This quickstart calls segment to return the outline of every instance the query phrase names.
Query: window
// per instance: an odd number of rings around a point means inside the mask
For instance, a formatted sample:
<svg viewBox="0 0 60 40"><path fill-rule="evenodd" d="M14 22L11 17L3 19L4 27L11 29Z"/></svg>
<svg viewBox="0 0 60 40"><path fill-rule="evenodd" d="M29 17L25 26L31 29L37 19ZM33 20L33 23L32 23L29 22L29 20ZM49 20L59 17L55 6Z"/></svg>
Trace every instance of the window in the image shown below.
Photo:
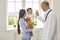
<svg viewBox="0 0 60 40"><path fill-rule="evenodd" d="M21 8L22 10L22 0L8 0L8 16L7 14L8 18L8 25L7 30L12 30L16 29L18 17L18 13Z"/></svg>
<svg viewBox="0 0 60 40"><path fill-rule="evenodd" d="M34 9L33 10L33 13L37 12L36 11L36 10L40 10L40 1L42 0L26 0L25 3L26 1L25 5L25 9L30 8ZM43 28L43 24L44 25L38 18L37 20L37 25L34 27L39 28ZM43 14L42 13L42 15L43 15Z"/></svg>
<svg viewBox="0 0 60 40"><path fill-rule="evenodd" d="M41 0L8 0L8 11L7 18L8 16L7 20L8 18L8 23L7 30L16 30L17 23L18 19L18 13L20 9L25 8L23 9L32 8L34 13L36 11L34 10L39 10L40 6L41 5L39 5ZM42 26L43 24L37 19L38 20L37 24L38 22L37 28L39 28L39 26L44 27ZM41 24L41 25L40 26L40 24Z"/></svg>
<svg viewBox="0 0 60 40"><path fill-rule="evenodd" d="M39 9L39 0L26 0L26 4L25 7L26 9L30 7L31 9L32 7L34 11L35 10Z"/></svg>

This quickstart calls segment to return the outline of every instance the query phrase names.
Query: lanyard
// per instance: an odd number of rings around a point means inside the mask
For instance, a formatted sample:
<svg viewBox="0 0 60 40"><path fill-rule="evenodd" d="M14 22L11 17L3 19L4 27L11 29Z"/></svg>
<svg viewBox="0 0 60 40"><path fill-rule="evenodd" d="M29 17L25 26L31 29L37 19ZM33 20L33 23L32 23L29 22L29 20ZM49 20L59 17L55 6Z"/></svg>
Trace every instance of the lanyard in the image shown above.
<svg viewBox="0 0 60 40"><path fill-rule="evenodd" d="M49 14L52 10L52 8L47 14L45 18L45 22L46 21Z"/></svg>

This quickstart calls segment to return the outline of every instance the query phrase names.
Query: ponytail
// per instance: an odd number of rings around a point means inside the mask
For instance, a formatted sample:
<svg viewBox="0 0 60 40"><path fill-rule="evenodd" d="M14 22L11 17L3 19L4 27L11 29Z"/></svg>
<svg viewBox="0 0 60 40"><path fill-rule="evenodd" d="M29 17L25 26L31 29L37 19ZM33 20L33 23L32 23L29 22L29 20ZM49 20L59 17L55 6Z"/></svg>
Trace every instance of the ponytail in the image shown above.
<svg viewBox="0 0 60 40"><path fill-rule="evenodd" d="M19 23L19 19L18 18L18 22L17 29L19 35L21 32Z"/></svg>
<svg viewBox="0 0 60 40"><path fill-rule="evenodd" d="M20 18L22 18L26 12L24 9L21 9L19 12L19 16L18 23L17 28L18 26L17 30L19 35L21 32L19 22Z"/></svg>

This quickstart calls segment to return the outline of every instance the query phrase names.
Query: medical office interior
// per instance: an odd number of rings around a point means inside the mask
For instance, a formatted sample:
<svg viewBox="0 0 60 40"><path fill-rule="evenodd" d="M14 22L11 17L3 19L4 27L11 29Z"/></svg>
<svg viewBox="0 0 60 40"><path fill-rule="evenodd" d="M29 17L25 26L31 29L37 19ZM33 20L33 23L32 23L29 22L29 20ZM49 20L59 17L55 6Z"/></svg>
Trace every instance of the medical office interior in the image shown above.
<svg viewBox="0 0 60 40"><path fill-rule="evenodd" d="M16 24L19 10L23 8L26 9L30 7L33 8L33 12L34 14L37 9L39 12L39 14L40 12L43 17L43 14L40 7L41 2L45 0L0 0L0 40L21 40L21 36L23 35L19 34L21 35L18 35L16 30L17 30ZM57 40L60 40L60 8L59 10L60 6L59 3L60 5L60 0L47 0L50 4L51 10L52 8L57 17ZM42 22L37 19L35 20L37 20L37 24L33 30L34 37L33 35L32 40L41 40L42 32L44 25Z"/></svg>

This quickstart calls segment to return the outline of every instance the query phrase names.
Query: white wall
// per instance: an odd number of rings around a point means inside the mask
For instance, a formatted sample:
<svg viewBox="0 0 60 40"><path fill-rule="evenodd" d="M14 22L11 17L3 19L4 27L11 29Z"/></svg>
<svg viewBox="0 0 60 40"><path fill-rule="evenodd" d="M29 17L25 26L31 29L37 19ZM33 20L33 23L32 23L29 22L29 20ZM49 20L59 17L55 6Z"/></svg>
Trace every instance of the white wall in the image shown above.
<svg viewBox="0 0 60 40"><path fill-rule="evenodd" d="M55 13L57 17L57 22L58 20L57 25L57 33L58 39L56 40L60 40L60 0L53 0L53 8Z"/></svg>
<svg viewBox="0 0 60 40"><path fill-rule="evenodd" d="M0 0L0 40L14 40L14 35L13 31L8 31L10 32L6 31L6 0Z"/></svg>

